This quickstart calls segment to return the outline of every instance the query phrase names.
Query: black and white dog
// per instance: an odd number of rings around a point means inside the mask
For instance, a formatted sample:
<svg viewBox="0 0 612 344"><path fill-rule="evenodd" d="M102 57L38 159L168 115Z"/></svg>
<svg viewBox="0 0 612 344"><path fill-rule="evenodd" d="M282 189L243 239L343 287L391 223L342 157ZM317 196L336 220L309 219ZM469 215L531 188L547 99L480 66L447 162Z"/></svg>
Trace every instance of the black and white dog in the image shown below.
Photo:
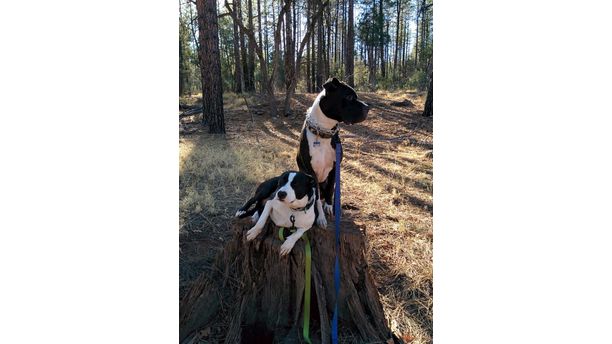
<svg viewBox="0 0 612 344"><path fill-rule="evenodd" d="M312 227L317 217L325 219L323 215L318 216L318 211L314 205L318 197L317 183L313 177L302 172L288 171L281 175L267 180L258 186L254 196L245 203L237 212L235 216L241 218L251 216L256 223L247 233L247 241L252 240L260 234L269 216L276 226L289 228L295 227L296 231L287 237L280 250L281 256L288 254L304 232Z"/></svg>
<svg viewBox="0 0 612 344"><path fill-rule="evenodd" d="M316 177L320 190L321 197L317 202L317 209L323 219L316 222L321 226L326 227L326 221L323 212L322 200L325 200L325 212L331 216L333 210L332 203L334 193L335 179L336 143L340 142L338 122L352 124L365 121L370 107L365 103L359 100L356 93L351 87L335 78L331 78L325 82L323 91L318 95L313 104L308 110L302 131L300 135L300 144L297 159L299 170Z"/></svg>

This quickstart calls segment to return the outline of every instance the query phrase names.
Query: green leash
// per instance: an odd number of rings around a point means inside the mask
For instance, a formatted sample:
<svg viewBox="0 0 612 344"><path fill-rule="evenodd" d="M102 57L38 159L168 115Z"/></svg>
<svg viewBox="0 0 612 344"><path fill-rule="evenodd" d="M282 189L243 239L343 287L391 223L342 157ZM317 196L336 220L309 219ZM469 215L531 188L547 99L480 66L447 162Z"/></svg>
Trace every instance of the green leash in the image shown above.
<svg viewBox="0 0 612 344"><path fill-rule="evenodd" d="M305 282L303 320L303 335L304 339L307 343L312 344L309 336L310 308L311 280L311 248L309 239L307 235L303 235L302 237L305 241ZM279 239L284 242L284 227L279 228Z"/></svg>

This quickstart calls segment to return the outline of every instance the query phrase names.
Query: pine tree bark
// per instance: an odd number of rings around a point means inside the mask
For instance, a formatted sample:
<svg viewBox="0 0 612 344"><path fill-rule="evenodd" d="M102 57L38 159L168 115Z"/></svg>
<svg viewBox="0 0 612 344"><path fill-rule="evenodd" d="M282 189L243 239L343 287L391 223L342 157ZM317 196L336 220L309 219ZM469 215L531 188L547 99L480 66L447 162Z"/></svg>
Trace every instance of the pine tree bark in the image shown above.
<svg viewBox="0 0 612 344"><path fill-rule="evenodd" d="M187 70L188 66L186 59L185 53L184 52L187 42L184 41L185 36L182 31L183 31L183 24L181 20L180 26L181 25L180 29L179 42L179 95L181 96L185 95L188 88L188 80L187 76L188 72Z"/></svg>
<svg viewBox="0 0 612 344"><path fill-rule="evenodd" d="M223 108L221 69L219 43L217 11L216 0L196 0L196 6L198 14L199 36L201 51L199 55L202 86L203 114L203 120L208 122L210 133L225 133L225 126Z"/></svg>
<svg viewBox="0 0 612 344"><path fill-rule="evenodd" d="M293 40L293 29L292 10L285 11L285 24L286 28L285 35L285 44L286 42L284 59L285 77L285 88L286 94L289 94L291 86L294 82L295 66L295 58L294 54L295 50L295 43ZM285 101L284 110L285 116L288 116L291 112L289 104ZM290 3L291 3L291 0L286 0Z"/></svg>
<svg viewBox="0 0 612 344"><path fill-rule="evenodd" d="M203 274L195 281L180 302L180 343L186 343L195 331L211 326L226 319L219 319L220 309L226 310L230 325L224 343L252 343L265 337L270 342L301 343L304 287L305 282L304 269L304 240L299 240L289 255L281 259L279 253L281 242L278 237L278 228L270 222L256 240L246 242L245 233L252 225L249 218L232 222L233 238L219 255L210 271ZM360 336L361 342L387 342L392 337L385 318L379 296L365 258L365 235L352 221L344 219L341 223L342 227L339 255L341 278L341 289L338 301L340 337L347 332ZM312 248L312 276L310 324L310 337L314 343L330 343L330 324L336 299L334 285L335 235L333 230L314 227L307 232Z"/></svg>
<svg viewBox="0 0 612 344"><path fill-rule="evenodd" d="M426 101L423 113L421 114L425 117L432 117L433 115L433 77L431 77L429 85L428 90Z"/></svg>
<svg viewBox="0 0 612 344"><path fill-rule="evenodd" d="M393 81L397 80L398 58L398 57L400 53L400 39L402 27L401 12L402 0L397 0L397 4L396 37L395 48L393 68Z"/></svg>
<svg viewBox="0 0 612 344"><path fill-rule="evenodd" d="M234 91L241 94L244 89L243 68L241 59L239 31L240 31L238 24L235 19L233 22L233 35L234 65L235 74L234 85Z"/></svg>
<svg viewBox="0 0 612 344"><path fill-rule="evenodd" d="M247 70L248 72L248 91L255 91L255 80L254 76L255 64L255 45L256 47L255 36L249 37L248 54L247 58L248 66ZM254 31L253 16L253 11L252 0L247 0L247 4L248 8L247 7L248 19L248 26L249 30Z"/></svg>
<svg viewBox="0 0 612 344"><path fill-rule="evenodd" d="M419 55L419 20L421 13L420 2L417 9L417 17L415 22L416 26L415 45L415 52L414 67L418 69Z"/></svg>
<svg viewBox="0 0 612 344"><path fill-rule="evenodd" d="M318 91L322 90L322 87L325 76L323 75L324 71L324 39L323 18L321 17L318 18L317 33L317 56L316 79L316 90Z"/></svg>
<svg viewBox="0 0 612 344"><path fill-rule="evenodd" d="M378 26L379 32L379 54L381 70L381 77L384 79L386 76L385 53L384 55L385 46L384 33L385 33L384 26L384 17L383 4L383 0L379 0L379 28Z"/></svg>
<svg viewBox="0 0 612 344"><path fill-rule="evenodd" d="M346 48L345 69L345 73L347 76L347 82L351 87L355 87L354 78L354 19L354 0L348 0L348 22L347 27Z"/></svg>

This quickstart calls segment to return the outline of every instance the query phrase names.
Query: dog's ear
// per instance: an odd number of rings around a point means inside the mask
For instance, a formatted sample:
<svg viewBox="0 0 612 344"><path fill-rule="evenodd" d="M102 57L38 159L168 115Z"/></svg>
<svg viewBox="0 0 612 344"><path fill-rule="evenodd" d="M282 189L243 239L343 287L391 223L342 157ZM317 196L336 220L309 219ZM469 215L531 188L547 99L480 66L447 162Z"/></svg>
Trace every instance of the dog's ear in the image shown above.
<svg viewBox="0 0 612 344"><path fill-rule="evenodd" d="M335 77L331 78L329 78L323 85L326 91L332 91L338 88L341 84L339 80Z"/></svg>

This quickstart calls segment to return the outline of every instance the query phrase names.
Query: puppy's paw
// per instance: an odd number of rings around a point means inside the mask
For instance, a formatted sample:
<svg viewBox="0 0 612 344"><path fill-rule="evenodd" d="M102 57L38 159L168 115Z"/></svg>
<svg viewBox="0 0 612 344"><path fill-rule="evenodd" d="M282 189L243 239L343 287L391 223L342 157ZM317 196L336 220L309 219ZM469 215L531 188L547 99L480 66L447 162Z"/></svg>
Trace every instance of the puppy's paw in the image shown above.
<svg viewBox="0 0 612 344"><path fill-rule="evenodd" d="M245 214L247 212L245 211L240 209L236 212L235 217L237 217L237 218Z"/></svg>
<svg viewBox="0 0 612 344"><path fill-rule="evenodd" d="M327 226L327 221L324 214L319 214L318 219L317 217L316 222L319 228L325 229Z"/></svg>
<svg viewBox="0 0 612 344"><path fill-rule="evenodd" d="M333 206L329 204L325 203L323 206L324 210L324 212L330 216L334 215L333 214Z"/></svg>
<svg viewBox="0 0 612 344"><path fill-rule="evenodd" d="M255 223L258 221L259 217L259 213L257 212L255 212L251 217L252 222Z"/></svg>
<svg viewBox="0 0 612 344"><path fill-rule="evenodd" d="M280 251L280 255L281 257L286 255L290 253L295 244L296 243L291 240L286 240L281 246Z"/></svg>
<svg viewBox="0 0 612 344"><path fill-rule="evenodd" d="M252 240L260 234L261 230L261 228L253 227L248 231L247 232L247 241L251 241Z"/></svg>

